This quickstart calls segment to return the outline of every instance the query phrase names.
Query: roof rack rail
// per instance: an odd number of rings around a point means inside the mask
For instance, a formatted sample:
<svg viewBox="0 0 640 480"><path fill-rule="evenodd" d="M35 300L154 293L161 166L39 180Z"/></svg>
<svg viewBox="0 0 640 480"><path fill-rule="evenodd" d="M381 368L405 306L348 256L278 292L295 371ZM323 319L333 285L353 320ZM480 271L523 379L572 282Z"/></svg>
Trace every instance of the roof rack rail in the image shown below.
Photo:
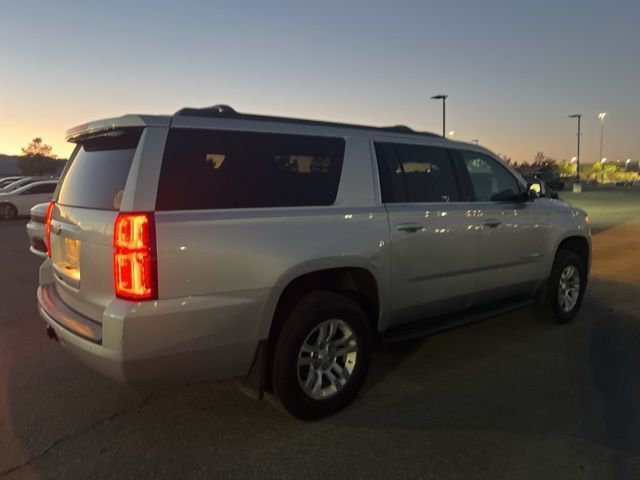
<svg viewBox="0 0 640 480"><path fill-rule="evenodd" d="M174 114L176 116L188 116L211 117L234 115L239 114L233 108L227 105L222 104L218 104L210 107L200 108L196 108L186 107L181 109Z"/></svg>
<svg viewBox="0 0 640 480"><path fill-rule="evenodd" d="M380 130L389 131L389 132L408 133L421 133L415 131L409 127L404 125L397 125L395 126L383 127L379 127Z"/></svg>
<svg viewBox="0 0 640 480"><path fill-rule="evenodd" d="M388 127L377 127L362 125L324 121L292 118L239 113L230 106L222 104L218 104L210 107L199 108L185 107L176 112L174 116L182 117L183 116L218 118L227 118L288 123L303 125L311 125L331 127L363 129L419 135L434 137L439 137L441 136L430 132L417 132L407 126L399 125Z"/></svg>

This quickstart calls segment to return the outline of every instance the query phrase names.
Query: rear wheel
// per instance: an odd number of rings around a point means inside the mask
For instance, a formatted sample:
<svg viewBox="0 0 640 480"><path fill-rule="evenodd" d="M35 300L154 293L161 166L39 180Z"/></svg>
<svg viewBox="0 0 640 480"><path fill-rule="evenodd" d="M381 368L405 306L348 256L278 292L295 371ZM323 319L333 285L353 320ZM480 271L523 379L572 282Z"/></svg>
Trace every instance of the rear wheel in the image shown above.
<svg viewBox="0 0 640 480"><path fill-rule="evenodd" d="M371 331L368 319L358 303L342 295L325 291L316 291L303 298L293 309L283 326L275 348L272 373L274 393L282 405L291 415L304 420L316 419L333 414L351 402L356 396L365 379L371 357Z"/></svg>
<svg viewBox="0 0 640 480"><path fill-rule="evenodd" d="M573 251L561 249L557 252L553 268L545 289L539 300L538 310L544 318L549 318L558 323L566 323L573 319L580 309L586 285L586 267L582 258Z"/></svg>
<svg viewBox="0 0 640 480"><path fill-rule="evenodd" d="M6 220L10 220L16 217L17 215L17 210L15 206L9 203L2 203L4 204L0 204L0 219Z"/></svg>

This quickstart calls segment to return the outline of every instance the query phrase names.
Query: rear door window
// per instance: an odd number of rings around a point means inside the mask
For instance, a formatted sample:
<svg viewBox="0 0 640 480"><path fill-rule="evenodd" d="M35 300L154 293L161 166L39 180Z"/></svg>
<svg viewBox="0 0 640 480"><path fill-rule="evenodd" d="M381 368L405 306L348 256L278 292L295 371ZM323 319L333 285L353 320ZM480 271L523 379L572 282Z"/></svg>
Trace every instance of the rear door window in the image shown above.
<svg viewBox="0 0 640 480"><path fill-rule="evenodd" d="M452 161L446 148L420 145L383 143L376 143L376 154L378 161L383 202L387 203L408 202L417 203L448 202L459 201L460 195L458 184Z"/></svg>
<svg viewBox="0 0 640 480"><path fill-rule="evenodd" d="M61 187L56 201L62 205L107 210L119 210L122 196L129 173L134 155L141 136L141 130L120 132L113 136L103 136L83 141L78 147L69 161L69 165L61 180Z"/></svg>
<svg viewBox="0 0 640 480"><path fill-rule="evenodd" d="M168 136L160 177L156 205L156 210L185 210L239 208L311 206L331 205L335 202L342 168L345 141L340 138L230 131L180 129L172 129Z"/></svg>

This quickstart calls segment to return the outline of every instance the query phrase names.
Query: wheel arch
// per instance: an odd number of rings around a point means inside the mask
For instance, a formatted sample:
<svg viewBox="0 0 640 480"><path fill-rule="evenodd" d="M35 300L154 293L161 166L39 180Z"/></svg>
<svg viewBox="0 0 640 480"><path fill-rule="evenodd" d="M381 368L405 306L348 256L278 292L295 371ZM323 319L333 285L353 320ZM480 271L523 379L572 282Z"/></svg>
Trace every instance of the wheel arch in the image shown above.
<svg viewBox="0 0 640 480"><path fill-rule="evenodd" d="M298 270L295 275L288 275L286 281L278 284L282 287L274 290L271 300L266 305L273 305L265 313L266 333L263 345L265 358L262 367L262 376L266 390L271 390L271 379L269 373L272 367L274 347L280 332L289 314L299 300L309 293L316 290L326 290L342 294L356 301L367 314L374 336L377 331L382 308L381 302L380 285L374 269L359 262L316 269L308 269Z"/></svg>
<svg viewBox="0 0 640 480"><path fill-rule="evenodd" d="M554 255L554 263L558 252L562 249L568 250L574 252L581 257L587 270L587 279L590 268L591 260L591 243L589 238L582 235L570 235L561 239L556 247Z"/></svg>

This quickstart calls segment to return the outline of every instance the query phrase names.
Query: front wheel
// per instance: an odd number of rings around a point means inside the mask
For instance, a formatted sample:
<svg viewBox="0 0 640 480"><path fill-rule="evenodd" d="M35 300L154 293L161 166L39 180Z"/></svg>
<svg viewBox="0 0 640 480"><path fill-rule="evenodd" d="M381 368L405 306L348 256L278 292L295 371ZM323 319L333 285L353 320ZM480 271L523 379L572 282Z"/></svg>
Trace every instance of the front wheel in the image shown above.
<svg viewBox="0 0 640 480"><path fill-rule="evenodd" d="M333 414L351 402L356 396L365 379L371 357L371 330L369 321L359 304L346 296L326 291L317 291L306 296L295 306L284 324L275 348L272 373L274 393L282 405L291 415L304 420L313 420Z"/></svg>
<svg viewBox="0 0 640 480"><path fill-rule="evenodd" d="M9 203L2 203L4 204L0 204L0 219L6 220L10 220L16 217L17 215L17 210L15 206Z"/></svg>
<svg viewBox="0 0 640 480"><path fill-rule="evenodd" d="M559 250L556 255L555 262L544 292L539 301L538 309L544 317L553 319L558 323L566 323L573 319L580 309L584 294L587 281L586 267L581 257L571 250Z"/></svg>

